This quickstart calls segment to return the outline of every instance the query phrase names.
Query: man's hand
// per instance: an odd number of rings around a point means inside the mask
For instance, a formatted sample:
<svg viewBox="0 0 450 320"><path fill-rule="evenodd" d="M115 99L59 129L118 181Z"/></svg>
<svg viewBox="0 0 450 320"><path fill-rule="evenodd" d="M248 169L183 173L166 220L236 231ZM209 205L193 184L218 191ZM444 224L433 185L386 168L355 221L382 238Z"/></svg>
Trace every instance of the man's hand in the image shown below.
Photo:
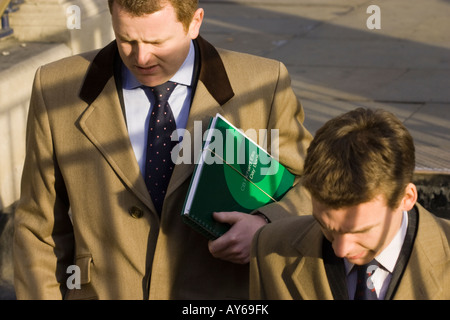
<svg viewBox="0 0 450 320"><path fill-rule="evenodd" d="M239 264L244 264L249 263L252 239L258 229L268 223L261 215L254 215L238 212L216 212L212 215L216 221L231 224L231 229L218 239L208 242L209 250L214 257L220 259Z"/></svg>

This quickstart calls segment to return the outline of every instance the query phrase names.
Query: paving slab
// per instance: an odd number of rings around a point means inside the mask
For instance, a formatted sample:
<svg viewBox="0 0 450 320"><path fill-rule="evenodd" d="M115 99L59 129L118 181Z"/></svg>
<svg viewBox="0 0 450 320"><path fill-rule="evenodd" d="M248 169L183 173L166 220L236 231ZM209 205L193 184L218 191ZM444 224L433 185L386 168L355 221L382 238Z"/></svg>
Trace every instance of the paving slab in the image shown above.
<svg viewBox="0 0 450 320"><path fill-rule="evenodd" d="M291 74L293 86L299 96L303 99L307 98L316 100L329 99L356 101L376 101L388 101L387 96L383 96L381 92L383 88L387 87L409 70L405 68L364 68L315 66L292 66L288 67Z"/></svg>
<svg viewBox="0 0 450 320"><path fill-rule="evenodd" d="M283 59L286 64L293 65L322 66L335 66L361 68L369 67L382 68L429 68L450 69L450 60L449 53L450 49L438 46L418 43L407 40L388 38L381 39L379 36L373 39L369 36L364 39L332 39L312 38L308 37L304 38L295 38L275 52L269 56L276 59ZM339 27L335 28L339 28L341 33L351 32L355 31Z"/></svg>
<svg viewBox="0 0 450 320"><path fill-rule="evenodd" d="M386 103L370 101L355 101L327 99L320 100L314 99L302 99L302 105L307 110L314 110L314 112L310 112L305 118L304 124L311 132L313 134L329 119L357 108L362 108L383 109L393 113L403 122L407 121L411 116L411 114L417 113L423 105L421 104L395 103Z"/></svg>

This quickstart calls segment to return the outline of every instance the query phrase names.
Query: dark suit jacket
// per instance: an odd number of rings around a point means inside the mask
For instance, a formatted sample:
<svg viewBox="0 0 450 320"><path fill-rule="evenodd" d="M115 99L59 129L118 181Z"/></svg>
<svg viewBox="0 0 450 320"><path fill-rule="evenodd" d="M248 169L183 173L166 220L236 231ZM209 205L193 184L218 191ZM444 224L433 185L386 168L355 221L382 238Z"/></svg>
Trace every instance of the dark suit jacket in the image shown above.
<svg viewBox="0 0 450 320"><path fill-rule="evenodd" d="M312 216L305 216L285 219L262 228L255 236L251 262L250 291L250 299L275 299L285 300L294 299L334 299L322 254L322 244L324 237L319 225ZM450 229L450 220L439 219L417 204L418 214L418 226L411 253L392 299L450 299L450 251L449 247Z"/></svg>
<svg viewBox="0 0 450 320"><path fill-rule="evenodd" d="M42 67L37 71L30 106L27 136L27 152L23 175L21 199L16 213L14 250L15 272L15 285L18 298L73 299L205 299L248 298L248 265L236 265L213 258L208 250L206 239L181 222L180 214L194 167L194 143L192 147L191 164L176 165L168 189L161 219L156 212L144 182L130 142L117 85L119 79L114 76L114 60L118 57L115 41L101 50L71 57ZM279 129L279 160L297 175L302 175L303 161L311 136L303 126L304 115L303 110L291 87L288 72L280 62L217 49L199 37L196 43L200 66L187 128L193 138L195 121L200 121L204 132L211 116L220 113L241 129ZM269 205L259 210L272 220L298 213L310 211L309 196L298 186L289 192L281 202ZM81 290L67 290L66 282L68 265L79 265L81 272Z"/></svg>

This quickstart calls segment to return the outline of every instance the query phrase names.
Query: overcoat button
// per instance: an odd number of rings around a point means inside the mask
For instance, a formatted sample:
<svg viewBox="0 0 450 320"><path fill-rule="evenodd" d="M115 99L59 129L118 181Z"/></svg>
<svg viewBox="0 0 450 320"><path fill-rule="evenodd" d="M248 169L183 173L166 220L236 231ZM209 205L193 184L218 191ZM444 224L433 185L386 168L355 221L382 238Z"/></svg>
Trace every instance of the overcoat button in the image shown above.
<svg viewBox="0 0 450 320"><path fill-rule="evenodd" d="M129 210L129 212L130 216L136 219L139 219L143 217L144 213L142 209L136 206L132 206Z"/></svg>

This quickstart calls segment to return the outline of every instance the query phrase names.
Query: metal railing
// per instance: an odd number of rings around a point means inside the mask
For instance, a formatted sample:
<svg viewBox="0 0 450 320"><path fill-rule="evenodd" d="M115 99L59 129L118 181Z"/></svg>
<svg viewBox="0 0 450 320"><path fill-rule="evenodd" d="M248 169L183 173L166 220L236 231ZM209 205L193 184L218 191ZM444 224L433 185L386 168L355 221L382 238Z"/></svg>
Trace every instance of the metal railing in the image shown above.
<svg viewBox="0 0 450 320"><path fill-rule="evenodd" d="M9 13L14 12L18 10L20 4L24 3L24 0L0 0L0 11L1 21L0 38L3 38L8 36L12 34L14 30L10 27L9 20Z"/></svg>

